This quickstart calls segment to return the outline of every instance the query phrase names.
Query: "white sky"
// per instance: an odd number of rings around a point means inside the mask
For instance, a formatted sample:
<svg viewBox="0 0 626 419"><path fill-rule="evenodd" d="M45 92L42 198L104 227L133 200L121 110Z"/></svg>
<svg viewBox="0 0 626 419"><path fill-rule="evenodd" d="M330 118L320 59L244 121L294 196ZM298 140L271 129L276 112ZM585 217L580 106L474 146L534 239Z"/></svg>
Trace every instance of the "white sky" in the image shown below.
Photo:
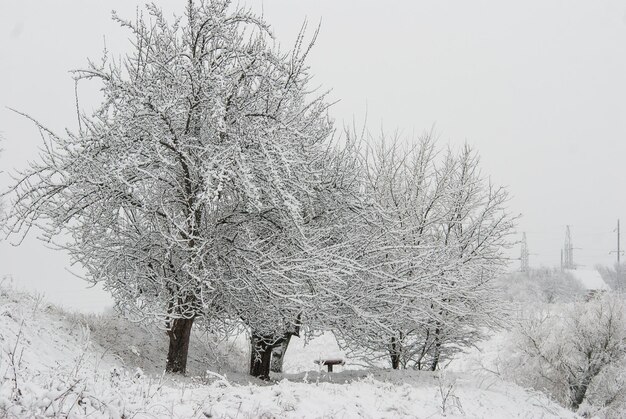
<svg viewBox="0 0 626 419"><path fill-rule="evenodd" d="M524 214L518 230L527 232L532 266L557 266L566 223L572 226L576 263L590 267L596 263L613 264L616 218L622 217L626 232L626 170L622 165L626 152L626 3L620 1L529 0L525 1L371 0L250 0L246 3L264 14L284 48L290 47L305 17L309 20L310 34L321 18L323 28L309 61L318 84L333 89L333 98L341 100L331 111L338 124L363 121L367 109L370 129L400 130L408 135L435 128L443 145L457 146L467 141L480 151L484 170L495 183L507 185L512 195L511 212ZM21 0L0 2L0 130L5 138L0 170L19 168L35 157L41 139L31 123L4 108L11 107L27 112L58 132L76 126L73 80L67 71L85 66L87 57L97 59L101 55L104 34L109 51L121 54L128 46L128 34L109 19L113 8L123 17L134 18L137 1ZM110 302L104 292L85 288L86 283L66 272L68 258L44 247L33 237L17 248L0 243L0 274L12 274L16 284L44 292L51 300L83 310L99 310ZM83 105L96 103L97 89L84 84L80 89ZM0 175L0 188L7 185L6 175ZM162 2L172 12L174 2Z"/></svg>

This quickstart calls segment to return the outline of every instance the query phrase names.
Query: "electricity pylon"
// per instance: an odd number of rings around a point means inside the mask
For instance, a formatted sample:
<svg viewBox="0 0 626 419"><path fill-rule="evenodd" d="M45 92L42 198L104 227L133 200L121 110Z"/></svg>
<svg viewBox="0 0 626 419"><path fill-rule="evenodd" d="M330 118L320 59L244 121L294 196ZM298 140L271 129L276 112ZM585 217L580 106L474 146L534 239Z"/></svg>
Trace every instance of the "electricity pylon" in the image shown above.
<svg viewBox="0 0 626 419"><path fill-rule="evenodd" d="M562 269L575 269L575 266L573 256L573 242L571 236L570 227L568 224L566 227L566 231L564 247L562 251L562 255L561 259Z"/></svg>
<svg viewBox="0 0 626 419"><path fill-rule="evenodd" d="M520 271L526 273L529 271L529 253L526 236L526 234L524 231L522 238L521 244L520 265Z"/></svg>

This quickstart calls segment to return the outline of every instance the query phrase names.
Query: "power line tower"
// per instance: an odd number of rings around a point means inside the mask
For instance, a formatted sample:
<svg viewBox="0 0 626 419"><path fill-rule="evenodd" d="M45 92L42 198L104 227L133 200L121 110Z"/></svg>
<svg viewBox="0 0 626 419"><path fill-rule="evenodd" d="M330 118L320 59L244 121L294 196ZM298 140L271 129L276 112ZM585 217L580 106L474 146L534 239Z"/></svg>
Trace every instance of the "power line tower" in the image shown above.
<svg viewBox="0 0 626 419"><path fill-rule="evenodd" d="M526 236L526 234L524 231L522 238L521 246L520 263L520 271L526 273L529 271L529 253Z"/></svg>
<svg viewBox="0 0 626 419"><path fill-rule="evenodd" d="M561 261L562 269L575 269L575 266L573 256L573 249L574 249L569 225L566 226L566 231L564 247L561 254Z"/></svg>

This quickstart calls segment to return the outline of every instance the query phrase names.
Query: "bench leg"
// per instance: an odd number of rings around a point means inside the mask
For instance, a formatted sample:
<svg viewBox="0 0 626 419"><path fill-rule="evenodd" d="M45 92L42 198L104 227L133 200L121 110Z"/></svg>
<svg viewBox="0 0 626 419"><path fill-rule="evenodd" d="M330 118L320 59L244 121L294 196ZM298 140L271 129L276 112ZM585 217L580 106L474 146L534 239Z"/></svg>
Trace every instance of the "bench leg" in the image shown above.
<svg viewBox="0 0 626 419"><path fill-rule="evenodd" d="M328 368L328 372L333 372L333 366L332 364L328 364L327 366Z"/></svg>

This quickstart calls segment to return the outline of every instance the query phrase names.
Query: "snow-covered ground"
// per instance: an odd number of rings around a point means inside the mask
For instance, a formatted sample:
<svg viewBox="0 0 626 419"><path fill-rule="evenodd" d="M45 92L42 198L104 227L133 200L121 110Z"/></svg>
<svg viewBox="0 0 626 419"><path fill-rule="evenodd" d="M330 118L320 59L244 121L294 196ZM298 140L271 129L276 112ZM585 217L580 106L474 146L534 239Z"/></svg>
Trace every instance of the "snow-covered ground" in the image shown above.
<svg viewBox="0 0 626 419"><path fill-rule="evenodd" d="M610 290L610 287L605 283L600 274L597 270L593 269L573 269L571 270L566 270L566 272L571 274L586 290Z"/></svg>
<svg viewBox="0 0 626 419"><path fill-rule="evenodd" d="M297 339L287 353L284 375L276 375L271 383L262 382L245 375L245 340L215 345L208 336L195 335L190 354L189 378L162 374L166 345L165 337L157 331L152 332L113 316L87 316L68 313L31 295L0 287L0 417L71 417L158 418L162 417L267 418L395 418L399 417L422 418L452 417L491 418L564 418L576 416L539 393L525 390L477 367L482 361L469 357L454 364L450 371L431 372L353 369L350 362L333 375L320 371L312 361L320 356L343 355L329 333L307 343Z"/></svg>

